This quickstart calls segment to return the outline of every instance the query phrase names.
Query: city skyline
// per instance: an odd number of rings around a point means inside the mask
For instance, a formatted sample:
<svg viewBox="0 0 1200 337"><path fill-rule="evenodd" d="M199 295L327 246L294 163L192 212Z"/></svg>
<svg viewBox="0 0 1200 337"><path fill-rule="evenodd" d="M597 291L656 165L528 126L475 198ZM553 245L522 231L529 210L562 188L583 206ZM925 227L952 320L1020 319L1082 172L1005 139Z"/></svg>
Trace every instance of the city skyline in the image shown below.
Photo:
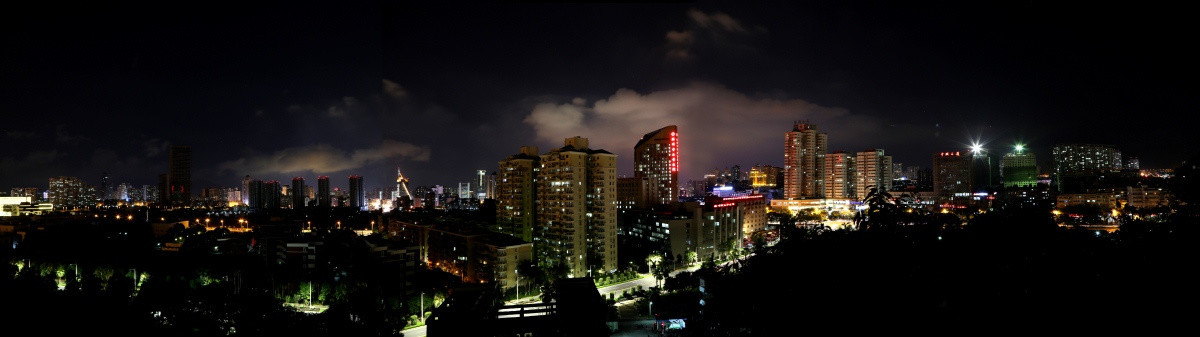
<svg viewBox="0 0 1200 337"><path fill-rule="evenodd" d="M1027 144L1046 173L1053 145L1064 143L1108 143L1149 168L1171 168L1187 157L1192 140L1183 129L1187 123L1161 123L1160 117L1184 114L1186 94L1174 84L1190 75L1189 54L1163 42L1178 38L1177 20L1136 20L1152 15L1181 15L1141 9L993 4L863 4L851 3L762 6L702 3L639 5L483 5L455 8L410 1L334 7L300 4L253 4L232 15L219 6L198 9L189 15L140 16L122 5L90 5L61 10L36 8L15 19L4 39L15 52L4 56L3 95L10 121L2 129L7 148L0 155L0 188L45 187L50 177L75 176L92 185L107 171L112 184L153 185L168 169L169 146L190 146L192 189L238 186L245 174L262 181L333 176L332 186L344 189L348 175L364 176L366 190L391 185L398 166L415 186L469 182L477 169L496 170L496 164L522 145L551 149L565 137L580 136L617 155L618 176L633 176L633 145L642 135L669 124L680 126L680 184L718 167L784 164L779 142L795 120L810 120L828 134L828 152L882 149L906 166L931 167L933 153L967 148L978 140L1000 156L1017 142ZM1124 26L1105 21L1120 14L1138 24ZM595 25L622 22L601 31Z"/></svg>

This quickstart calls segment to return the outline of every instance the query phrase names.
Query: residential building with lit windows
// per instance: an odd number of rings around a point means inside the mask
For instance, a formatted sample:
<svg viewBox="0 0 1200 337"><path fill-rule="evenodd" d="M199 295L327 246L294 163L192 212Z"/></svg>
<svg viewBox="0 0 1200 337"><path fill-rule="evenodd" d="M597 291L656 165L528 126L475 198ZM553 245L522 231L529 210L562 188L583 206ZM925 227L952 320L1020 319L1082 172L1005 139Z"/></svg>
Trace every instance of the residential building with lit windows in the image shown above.
<svg viewBox="0 0 1200 337"><path fill-rule="evenodd" d="M96 205L96 199L94 189L86 184L79 177L70 177L62 176L49 179L48 200L53 206L55 210L77 210L86 209Z"/></svg>
<svg viewBox="0 0 1200 337"><path fill-rule="evenodd" d="M1087 144L1060 144L1053 147L1053 154L1055 166L1055 173L1060 175L1105 170L1118 170L1123 168L1121 157L1121 152L1111 145Z"/></svg>
<svg viewBox="0 0 1200 337"><path fill-rule="evenodd" d="M650 200L655 205L668 204L679 201L679 183L678 178L679 164L679 148L678 131L676 125L670 125L646 134L637 142L634 148L634 177L643 177L648 179L650 186Z"/></svg>
<svg viewBox="0 0 1200 337"><path fill-rule="evenodd" d="M565 139L563 147L552 150L541 156L541 165L537 182L537 208L534 244L539 264L547 265L565 264L570 277L585 276L590 271L609 273L617 270L616 223L616 155L606 151L589 148L587 138L573 137Z"/></svg>
<svg viewBox="0 0 1200 337"><path fill-rule="evenodd" d="M855 185L857 181L855 174L856 167L855 164L856 156L842 151L836 151L826 155L824 163L825 177L825 197L835 199L853 199L856 195Z"/></svg>
<svg viewBox="0 0 1200 337"><path fill-rule="evenodd" d="M1125 195L1126 199L1125 206L1147 209L1157 207L1169 205L1172 198L1170 191L1163 188L1159 188L1143 186L1127 186Z"/></svg>
<svg viewBox="0 0 1200 337"><path fill-rule="evenodd" d="M523 146L518 153L510 156L499 162L499 168L496 186L496 197L497 227L495 231L508 234L530 242L533 242L533 230L536 217L536 193L537 189L535 183L540 166L540 158L537 147Z"/></svg>
<svg viewBox="0 0 1200 337"><path fill-rule="evenodd" d="M428 266L454 275L469 283L490 283L497 282L499 286L505 289L515 287L518 281L517 267L523 261L533 261L533 244L512 236L469 227L446 224L421 224L391 220L384 231L391 237L414 243L418 248L416 254L418 259L423 260Z"/></svg>
<svg viewBox="0 0 1200 337"><path fill-rule="evenodd" d="M855 192L854 197L861 200L867 197L872 188L874 188L881 192L890 190L893 178L892 157L884 154L884 150L880 149L871 149L873 150L862 151L855 154L855 170L854 174L855 180L854 184Z"/></svg>
<svg viewBox="0 0 1200 337"><path fill-rule="evenodd" d="M1123 197L1119 191L1108 191L1110 192L1092 193L1081 193L1059 194L1057 197L1056 207L1060 209L1072 205L1096 205L1106 209L1111 208L1119 208Z"/></svg>
<svg viewBox="0 0 1200 337"><path fill-rule="evenodd" d="M824 174L824 159L827 149L827 135L823 133L818 133L816 124L798 122L794 124L793 130L785 133L784 176L784 190L783 197L788 198L819 198L823 196L825 179Z"/></svg>
<svg viewBox="0 0 1200 337"><path fill-rule="evenodd" d="M682 260L691 252L695 252L699 260L706 260L728 252L726 248L740 248L751 234L765 229L767 205L765 196L757 194L725 198L710 196L703 202L689 202L676 204L671 208L651 210L634 210L623 212L621 234L624 244L640 247L656 254L663 254Z"/></svg>

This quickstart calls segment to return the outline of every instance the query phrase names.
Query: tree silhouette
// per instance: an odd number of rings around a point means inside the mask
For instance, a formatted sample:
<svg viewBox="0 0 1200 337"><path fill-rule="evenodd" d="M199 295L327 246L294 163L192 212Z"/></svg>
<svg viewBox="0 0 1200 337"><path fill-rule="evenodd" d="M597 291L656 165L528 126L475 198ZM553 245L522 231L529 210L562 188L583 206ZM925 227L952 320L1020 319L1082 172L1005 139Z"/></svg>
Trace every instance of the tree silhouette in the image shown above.
<svg viewBox="0 0 1200 337"><path fill-rule="evenodd" d="M864 198L862 202L868 206L865 212L861 212L855 217L856 225L862 230L891 230L898 226L900 209L892 200L892 195L886 191L881 191L877 187L873 187Z"/></svg>

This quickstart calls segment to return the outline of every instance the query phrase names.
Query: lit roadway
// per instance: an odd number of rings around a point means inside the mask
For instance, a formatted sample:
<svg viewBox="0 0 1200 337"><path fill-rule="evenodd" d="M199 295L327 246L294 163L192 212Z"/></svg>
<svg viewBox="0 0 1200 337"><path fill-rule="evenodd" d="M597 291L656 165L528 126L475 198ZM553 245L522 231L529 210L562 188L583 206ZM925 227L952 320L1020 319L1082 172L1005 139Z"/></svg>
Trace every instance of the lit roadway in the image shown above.
<svg viewBox="0 0 1200 337"><path fill-rule="evenodd" d="M655 278L648 274L643 274L643 277L622 283L603 287L598 289L601 296L607 296L611 293L616 293L618 297L622 292L630 291L640 285L644 288L650 288L655 286ZM421 337L426 336L426 326L421 326L401 331L405 337ZM674 276L681 272L688 271L695 271L701 267L698 263L685 269L674 270L668 274ZM729 261L721 264L724 265L734 261Z"/></svg>
<svg viewBox="0 0 1200 337"><path fill-rule="evenodd" d="M422 337L426 336L426 325L421 326L401 331L404 337Z"/></svg>

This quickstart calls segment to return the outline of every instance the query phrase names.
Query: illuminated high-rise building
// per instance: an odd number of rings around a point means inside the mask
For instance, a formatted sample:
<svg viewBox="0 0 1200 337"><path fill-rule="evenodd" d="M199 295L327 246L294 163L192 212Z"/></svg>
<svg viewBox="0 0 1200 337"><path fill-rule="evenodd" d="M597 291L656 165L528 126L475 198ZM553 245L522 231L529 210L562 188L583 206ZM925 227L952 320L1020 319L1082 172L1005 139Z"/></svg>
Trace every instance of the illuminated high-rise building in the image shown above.
<svg viewBox="0 0 1200 337"><path fill-rule="evenodd" d="M965 197L971 193L970 183L971 173L971 154L958 151L948 151L936 153L933 158L933 185L934 191L938 197L942 198L959 197Z"/></svg>
<svg viewBox="0 0 1200 337"><path fill-rule="evenodd" d="M1001 177L1004 187L1008 188L1019 187L1033 187L1037 185L1037 176L1038 174L1035 155L1025 150L1024 146L1018 144L1013 152L1005 154L1000 163Z"/></svg>
<svg viewBox="0 0 1200 337"><path fill-rule="evenodd" d="M1112 146L1093 144L1060 144L1053 147L1053 154L1055 165L1055 173L1060 175L1064 174L1081 173L1104 170L1122 169L1121 152Z"/></svg>
<svg viewBox="0 0 1200 337"><path fill-rule="evenodd" d="M496 231L512 235L528 242L533 242L533 231L536 214L536 181L541 159L538 154L538 147L528 146L523 146L518 153L510 156L499 162L496 197L497 226Z"/></svg>
<svg viewBox="0 0 1200 337"><path fill-rule="evenodd" d="M316 198L318 207L331 207L331 193L328 176L318 176L318 185L316 194Z"/></svg>
<svg viewBox="0 0 1200 337"><path fill-rule="evenodd" d="M49 178L48 199L55 210L69 210L86 209L95 205L94 189L89 186L77 177L69 177L62 176Z"/></svg>
<svg viewBox="0 0 1200 337"><path fill-rule="evenodd" d="M855 178L855 172L856 168L855 163L856 157L852 154L841 151L836 151L826 155L824 160L825 182L825 198L834 199L856 199L856 192L855 185L857 181Z"/></svg>
<svg viewBox="0 0 1200 337"><path fill-rule="evenodd" d="M635 159L634 176L639 178L643 177L648 178L650 185L650 199L653 204L669 204L679 201L679 184L678 180L679 162L679 145L677 127L673 124L645 134L637 143L634 148Z"/></svg>
<svg viewBox="0 0 1200 337"><path fill-rule="evenodd" d="M292 209L299 210L304 208L306 200L305 192L306 188L304 180L302 177L295 177L292 181L292 185L289 190L289 194L291 198Z"/></svg>
<svg viewBox="0 0 1200 337"><path fill-rule="evenodd" d="M827 149L827 135L823 133L818 133L815 124L798 122L794 124L793 130L785 133L784 176L784 198L818 198L823 197L824 189L824 159Z"/></svg>
<svg viewBox="0 0 1200 337"><path fill-rule="evenodd" d="M363 186L363 178L357 175L351 175L349 178L349 185L348 190L349 194L348 199L348 206L353 209L358 210L362 210L364 205L365 197Z"/></svg>
<svg viewBox="0 0 1200 337"><path fill-rule="evenodd" d="M537 208L534 242L539 264L552 266L561 264L567 266L568 276L577 277L598 273L609 273L617 271L616 222L616 155L606 151L588 148L588 138L572 137L565 140L565 145L540 156L541 167L537 177Z"/></svg>
<svg viewBox="0 0 1200 337"><path fill-rule="evenodd" d="M856 153L855 166L855 197L858 199L866 198L873 187L881 192L890 190L892 185L892 176L893 172L891 156L884 155L884 150L880 149L873 149Z"/></svg>
<svg viewBox="0 0 1200 337"><path fill-rule="evenodd" d="M188 146L171 146L169 152L169 168L167 176L168 189L167 193L171 205L177 207L189 206L191 201L192 188L191 173L191 148Z"/></svg>

